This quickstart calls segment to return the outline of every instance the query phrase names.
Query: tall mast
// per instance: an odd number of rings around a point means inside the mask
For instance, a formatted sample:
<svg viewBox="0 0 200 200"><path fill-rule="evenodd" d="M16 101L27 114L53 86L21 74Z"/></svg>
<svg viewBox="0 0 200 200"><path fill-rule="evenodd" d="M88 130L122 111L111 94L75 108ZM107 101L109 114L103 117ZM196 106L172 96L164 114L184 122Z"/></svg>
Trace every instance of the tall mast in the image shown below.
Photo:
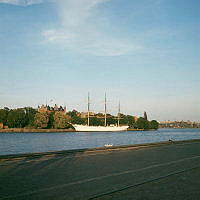
<svg viewBox="0 0 200 200"><path fill-rule="evenodd" d="M90 115L89 117L90 113L90 104L89 91L88 93L88 127L90 124Z"/></svg>
<svg viewBox="0 0 200 200"><path fill-rule="evenodd" d="M107 113L107 109L106 104L107 103L106 100L106 92L105 94L105 114L104 112L105 118L105 124L103 125L107 126L106 117Z"/></svg>
<svg viewBox="0 0 200 200"><path fill-rule="evenodd" d="M118 114L118 126L120 126L120 101L119 101Z"/></svg>

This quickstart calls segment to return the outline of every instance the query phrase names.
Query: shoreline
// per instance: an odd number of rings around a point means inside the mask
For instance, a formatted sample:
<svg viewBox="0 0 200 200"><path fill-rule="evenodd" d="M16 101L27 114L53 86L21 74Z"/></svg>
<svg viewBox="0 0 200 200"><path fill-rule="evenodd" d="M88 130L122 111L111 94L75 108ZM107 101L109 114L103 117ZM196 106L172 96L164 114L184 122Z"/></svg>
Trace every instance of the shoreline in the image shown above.
<svg viewBox="0 0 200 200"><path fill-rule="evenodd" d="M200 139L190 139L188 140L175 140L156 142L147 143L139 144L119 145L117 146L105 147L87 148L77 149L61 150L53 151L25 153L11 154L0 155L0 161L5 160L3 159L28 158L35 158L43 156L53 156L51 155L58 156L66 156L73 155L79 153L89 153L87 154L94 153L101 153L106 152L119 151L134 150L150 148L157 147L172 145L179 145L183 144L200 142Z"/></svg>
<svg viewBox="0 0 200 200"><path fill-rule="evenodd" d="M75 132L75 130L70 128L68 129L39 129L23 128L8 128L6 129L0 129L0 133L46 133L61 132Z"/></svg>
<svg viewBox="0 0 200 200"><path fill-rule="evenodd" d="M78 132L80 131L75 131L77 130L71 128L67 129L43 129L27 128L6 128L4 129L0 129L0 133L51 133L68 132ZM151 131L156 129L130 129L132 128L128 129L125 132L127 131L128 132L135 131L133 132L147 131ZM187 128L158 128L161 129L189 129ZM194 129L199 129L197 128L191 128Z"/></svg>
<svg viewBox="0 0 200 200"><path fill-rule="evenodd" d="M77 131L71 128L67 129L43 129L27 128L8 128L4 129L0 129L0 133L53 133L57 132L55 133L60 132L80 132L78 131ZM125 130L128 131L146 131L143 129L127 129L129 130Z"/></svg>

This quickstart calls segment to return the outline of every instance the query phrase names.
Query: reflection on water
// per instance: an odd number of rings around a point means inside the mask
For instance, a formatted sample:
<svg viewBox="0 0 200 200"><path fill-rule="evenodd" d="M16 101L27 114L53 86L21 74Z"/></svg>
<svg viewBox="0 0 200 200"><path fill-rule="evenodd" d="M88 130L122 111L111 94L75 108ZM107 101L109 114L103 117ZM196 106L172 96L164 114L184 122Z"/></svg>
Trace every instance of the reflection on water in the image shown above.
<svg viewBox="0 0 200 200"><path fill-rule="evenodd" d="M154 142L166 141L170 140L177 140L200 139L200 129L161 129L157 131L131 132L133 131L125 132L86 132L48 133L0 133L0 155L13 154L24 153L41 152L61 150L78 149L86 148L101 147L107 144L112 144L115 146L119 145L138 144Z"/></svg>

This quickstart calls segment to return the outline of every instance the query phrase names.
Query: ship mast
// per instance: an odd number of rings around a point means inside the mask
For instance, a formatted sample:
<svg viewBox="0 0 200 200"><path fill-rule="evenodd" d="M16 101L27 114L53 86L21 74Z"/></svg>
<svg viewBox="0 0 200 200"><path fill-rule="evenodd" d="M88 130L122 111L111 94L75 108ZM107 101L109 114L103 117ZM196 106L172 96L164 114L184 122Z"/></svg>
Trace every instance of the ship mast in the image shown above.
<svg viewBox="0 0 200 200"><path fill-rule="evenodd" d="M87 120L88 124L89 127L90 124L90 115L89 117L90 113L90 104L89 91L88 94L88 122Z"/></svg>
<svg viewBox="0 0 200 200"><path fill-rule="evenodd" d="M120 126L120 101L119 101L118 114L118 126Z"/></svg>
<svg viewBox="0 0 200 200"><path fill-rule="evenodd" d="M106 128L107 124L106 119L107 111L106 102L107 104L106 99L106 92L105 95L105 108L104 106L105 110L104 114L105 116L105 124L104 124Z"/></svg>

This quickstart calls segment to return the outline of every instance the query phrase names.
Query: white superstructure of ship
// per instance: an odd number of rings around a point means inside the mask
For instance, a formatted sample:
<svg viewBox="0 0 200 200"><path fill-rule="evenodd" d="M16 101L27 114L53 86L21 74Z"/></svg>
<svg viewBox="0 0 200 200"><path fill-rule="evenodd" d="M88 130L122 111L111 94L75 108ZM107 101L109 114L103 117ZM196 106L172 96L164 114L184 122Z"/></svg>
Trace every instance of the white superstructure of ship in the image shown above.
<svg viewBox="0 0 200 200"><path fill-rule="evenodd" d="M73 125L76 131L81 132L111 132L122 131L126 131L128 128L128 126L120 125L120 102L119 105L118 120L118 124L116 125L112 125L108 126L107 123L106 118L107 120L107 115L106 95L105 96L105 103L104 120L104 126L90 126L90 104L89 93L88 96L88 121L87 125L83 125L75 124Z"/></svg>

